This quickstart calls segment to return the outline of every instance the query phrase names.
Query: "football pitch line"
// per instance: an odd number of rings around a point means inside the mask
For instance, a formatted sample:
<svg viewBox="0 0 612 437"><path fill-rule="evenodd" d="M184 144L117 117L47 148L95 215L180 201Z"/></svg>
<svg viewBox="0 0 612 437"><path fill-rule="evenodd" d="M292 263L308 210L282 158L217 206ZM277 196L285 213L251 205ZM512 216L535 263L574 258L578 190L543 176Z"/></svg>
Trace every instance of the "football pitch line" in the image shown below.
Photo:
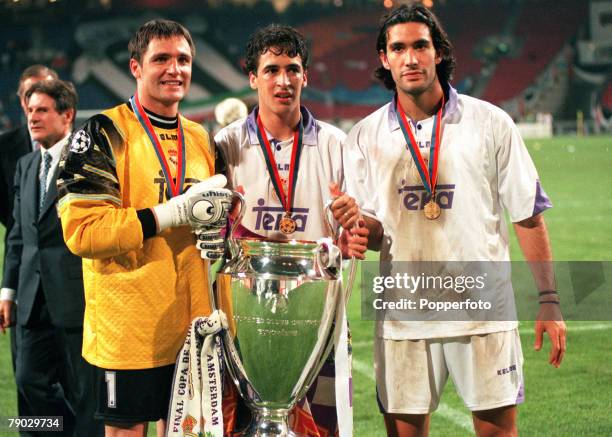
<svg viewBox="0 0 612 437"><path fill-rule="evenodd" d="M473 432L473 428L471 416L453 408L442 402L440 402L436 413L466 431ZM374 382L375 380L374 370L372 366L363 361L353 358L352 361L352 366L353 370L365 376Z"/></svg>
<svg viewBox="0 0 612 437"><path fill-rule="evenodd" d="M612 330L612 322L608 322L606 323L602 323L582 325L575 325L577 326L570 325L567 329L568 335L577 332L599 331L602 330ZM352 345L353 348L358 348L373 347L373 340L363 340L365 341L353 342ZM520 328L518 332L522 335L534 335L534 328Z"/></svg>
<svg viewBox="0 0 612 437"><path fill-rule="evenodd" d="M451 407L444 402L440 402L436 414L440 416L447 421L468 432L473 434L473 425L471 415ZM568 328L568 335L575 333L608 330L612 330L612 322L603 322L599 323L590 323L582 325L570 325ZM353 370L358 373L366 377L374 383L375 377L373 365L365 361L357 359L353 356ZM371 339L352 343L353 348L373 348L373 342ZM519 328L520 335L534 335L533 327Z"/></svg>
<svg viewBox="0 0 612 437"><path fill-rule="evenodd" d="M570 335L575 332L584 332L593 331L608 330L612 329L612 323L600 323L596 324L580 325L573 326L571 325L567 327L567 331L568 335ZM524 328L518 330L521 335L535 334L533 328Z"/></svg>

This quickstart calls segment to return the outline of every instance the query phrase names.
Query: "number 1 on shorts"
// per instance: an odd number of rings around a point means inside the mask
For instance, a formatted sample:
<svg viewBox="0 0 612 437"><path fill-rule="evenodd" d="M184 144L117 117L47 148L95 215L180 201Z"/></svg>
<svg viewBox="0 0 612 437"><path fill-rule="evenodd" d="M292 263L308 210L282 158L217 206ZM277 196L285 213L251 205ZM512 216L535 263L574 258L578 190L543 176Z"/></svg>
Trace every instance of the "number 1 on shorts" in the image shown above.
<svg viewBox="0 0 612 437"><path fill-rule="evenodd" d="M105 371L105 381L107 384L107 406L110 408L116 408L116 373L113 371Z"/></svg>

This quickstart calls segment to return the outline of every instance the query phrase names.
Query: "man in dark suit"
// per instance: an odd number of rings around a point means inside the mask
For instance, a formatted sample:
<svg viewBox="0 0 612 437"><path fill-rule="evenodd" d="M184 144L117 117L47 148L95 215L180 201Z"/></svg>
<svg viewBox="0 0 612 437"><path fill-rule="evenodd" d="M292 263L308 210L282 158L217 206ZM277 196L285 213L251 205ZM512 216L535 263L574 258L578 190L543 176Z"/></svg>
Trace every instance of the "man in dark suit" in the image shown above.
<svg viewBox="0 0 612 437"><path fill-rule="evenodd" d="M14 195L13 188L13 183L16 165L17 161L23 156L30 152L34 149L27 126L23 124L0 135L0 221L6 228L5 242L9 234L13 219L12 214L13 199ZM20 99L21 106L26 114L25 97L25 93L33 84L42 80L58 79L57 73L53 70L45 66L36 64L26 68L21 74L17 93Z"/></svg>
<svg viewBox="0 0 612 437"><path fill-rule="evenodd" d="M61 225L55 207L57 199L56 180L60 155L69 138L76 111L77 96L72 84L58 80L36 82L25 94L28 124L32 139L42 147L18 160L15 177L14 224L7 241L3 290L17 290L17 325L18 343L16 376L18 389L25 399L31 415L64 416L64 435L87 436L103 435L102 423L93 420L95 406L93 369L81 356L84 303L81 259L70 253L63 240Z"/></svg>
<svg viewBox="0 0 612 437"><path fill-rule="evenodd" d="M5 228L5 245L13 223L13 207L14 191L13 184L17 161L34 149L26 123L12 129L0 135L0 222ZM21 73L17 92L24 115L26 114L25 93L31 85L42 80L58 79L58 75L55 71L43 65L36 64L28 67ZM7 292L0 294L0 331L5 333L7 328L15 323L15 305L13 305L14 296ZM10 332L13 371L15 372L17 343L16 330L12 328ZM17 409L18 415L23 416L32 415L27 409L27 405L22 395L17 393ZM31 434L21 433L24 437Z"/></svg>

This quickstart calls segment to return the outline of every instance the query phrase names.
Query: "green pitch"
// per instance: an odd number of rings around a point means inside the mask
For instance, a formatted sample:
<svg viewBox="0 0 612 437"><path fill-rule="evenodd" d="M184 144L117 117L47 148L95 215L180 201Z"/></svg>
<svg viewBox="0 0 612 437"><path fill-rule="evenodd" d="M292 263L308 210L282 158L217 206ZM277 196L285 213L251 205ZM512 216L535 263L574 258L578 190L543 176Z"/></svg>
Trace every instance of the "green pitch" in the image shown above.
<svg viewBox="0 0 612 437"><path fill-rule="evenodd" d="M588 322L568 322L568 351L560 370L547 365L547 349L538 353L533 350L533 323L521 323L523 352L525 357L526 403L519 407L519 428L523 435L586 435L597 436L609 435L612 428L612 397L610 393L612 382L610 336L612 332L612 321ZM555 207L545 214L556 260L612 260L612 172L612 137L562 137L548 140L529 141L528 146L543 184ZM353 342L354 413L355 436L384 436L384 426L376 404L372 368L372 347L373 323L360 320L360 288L355 284L349 310ZM470 414L454 391L452 384L448 384L439 409L432 417L431 436L451 436L472 435ZM16 414L15 387L11 369L8 336L0 336L0 416ZM514 240L511 255L516 261L522 258ZM377 255L370 253L371 260ZM148 435L154 435L151 428Z"/></svg>

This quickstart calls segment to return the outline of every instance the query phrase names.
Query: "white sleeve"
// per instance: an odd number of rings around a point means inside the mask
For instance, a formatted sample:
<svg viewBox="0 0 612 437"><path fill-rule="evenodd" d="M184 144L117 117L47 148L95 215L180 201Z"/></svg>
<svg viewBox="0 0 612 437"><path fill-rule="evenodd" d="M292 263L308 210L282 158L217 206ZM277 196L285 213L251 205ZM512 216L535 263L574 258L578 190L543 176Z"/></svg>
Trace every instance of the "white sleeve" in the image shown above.
<svg viewBox="0 0 612 437"><path fill-rule="evenodd" d="M540 184L538 174L517 127L507 114L500 111L493 114L493 130L495 134L496 159L498 172L498 191L501 204L507 210L512 222L517 222L538 214L551 207L552 204Z"/></svg>
<svg viewBox="0 0 612 437"><path fill-rule="evenodd" d="M356 200L363 214L379 221L381 220L375 215L379 207L378 195L373 178L372 164L368 157L368 144L362 144L364 137L361 133L360 125L358 124L351 129L345 141L343 148L343 159L345 179L346 192Z"/></svg>
<svg viewBox="0 0 612 437"><path fill-rule="evenodd" d="M330 146L334 148L330 152L330 154L333 158L332 166L334 179L333 181L337 183L341 191L346 192L346 181L344 169L343 152L344 145L346 138L346 134L339 129L335 128L335 134L330 137Z"/></svg>
<svg viewBox="0 0 612 437"><path fill-rule="evenodd" d="M14 301L16 296L16 292L14 289L8 288L3 288L1 289L0 290L0 300L3 300Z"/></svg>

